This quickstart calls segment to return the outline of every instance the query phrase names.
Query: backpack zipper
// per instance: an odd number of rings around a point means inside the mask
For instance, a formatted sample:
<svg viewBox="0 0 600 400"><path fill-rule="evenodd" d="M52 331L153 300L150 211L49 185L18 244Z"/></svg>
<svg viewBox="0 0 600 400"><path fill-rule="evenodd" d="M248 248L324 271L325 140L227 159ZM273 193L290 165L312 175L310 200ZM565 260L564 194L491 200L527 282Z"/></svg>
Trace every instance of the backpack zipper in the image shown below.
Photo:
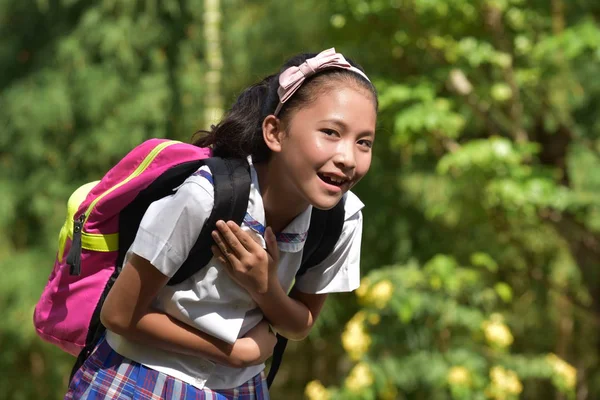
<svg viewBox="0 0 600 400"><path fill-rule="evenodd" d="M75 275L79 276L81 272L82 235L86 235L83 228L97 203L110 193L127 183L144 172L161 151L170 146L182 142L176 141L168 141L160 144L153 149L133 172L123 180L110 188L97 197L88 207L84 213L80 214L78 218L74 219L72 243L66 261L70 268L70 275Z"/></svg>
<svg viewBox="0 0 600 400"><path fill-rule="evenodd" d="M70 268L70 275L75 275L79 276L81 272L81 259L81 252L82 246L81 239L85 215L81 213L80 217L74 220L73 231L73 237L70 251L69 252L66 261Z"/></svg>

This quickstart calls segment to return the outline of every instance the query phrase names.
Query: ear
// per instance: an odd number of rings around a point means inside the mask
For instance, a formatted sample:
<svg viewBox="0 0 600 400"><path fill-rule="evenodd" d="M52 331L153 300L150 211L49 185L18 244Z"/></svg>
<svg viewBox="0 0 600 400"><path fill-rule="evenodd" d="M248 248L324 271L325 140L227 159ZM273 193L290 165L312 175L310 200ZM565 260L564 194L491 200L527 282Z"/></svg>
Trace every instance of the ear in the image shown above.
<svg viewBox="0 0 600 400"><path fill-rule="evenodd" d="M284 134L281 121L277 117L273 115L269 115L263 120L262 129L263 134L263 138L266 144L272 152L281 152L281 146Z"/></svg>

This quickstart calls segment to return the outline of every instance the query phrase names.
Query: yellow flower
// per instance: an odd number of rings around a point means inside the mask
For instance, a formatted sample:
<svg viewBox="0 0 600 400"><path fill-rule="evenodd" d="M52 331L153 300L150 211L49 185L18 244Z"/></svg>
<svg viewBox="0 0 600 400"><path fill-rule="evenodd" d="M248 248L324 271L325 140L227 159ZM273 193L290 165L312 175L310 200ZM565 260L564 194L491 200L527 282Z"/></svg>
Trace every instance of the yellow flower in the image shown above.
<svg viewBox="0 0 600 400"><path fill-rule="evenodd" d="M375 313L370 313L367 319L370 324L373 325L377 325L379 324L381 319L380 315Z"/></svg>
<svg viewBox="0 0 600 400"><path fill-rule="evenodd" d="M369 386L373 384L373 376L371 371L368 365L364 363L358 363L350 372L348 376L345 381L345 385L351 391L356 393Z"/></svg>
<svg viewBox="0 0 600 400"><path fill-rule="evenodd" d="M364 312L360 311L346 324L346 327L341 336L343 346L346 351L352 360L357 361L367 352L371 344L371 338L365 330L364 325L365 316Z"/></svg>
<svg viewBox="0 0 600 400"><path fill-rule="evenodd" d="M546 361L549 363L556 374L564 379L566 386L571 389L575 387L577 379L577 372L575 368L571 365L554 354L550 352L550 354L546 356Z"/></svg>
<svg viewBox="0 0 600 400"><path fill-rule="evenodd" d="M463 385L467 386L471 384L470 374L467 368L460 366L453 366L448 373L447 380L449 384L454 385Z"/></svg>
<svg viewBox="0 0 600 400"><path fill-rule="evenodd" d="M372 304L379 309L383 309L387 304L391 298L393 293L393 284L388 280L383 280L374 285L368 292L366 299L369 304Z"/></svg>
<svg viewBox="0 0 600 400"><path fill-rule="evenodd" d="M513 395L517 395L521 393L523 388L522 384L518 378L517 374L513 371L504 368L500 366L494 366L490 371L490 375L492 382L492 393L500 394L501 395L506 394Z"/></svg>
<svg viewBox="0 0 600 400"><path fill-rule="evenodd" d="M328 400L330 397L329 391L325 388L319 380L313 380L306 385L305 390L305 395L308 400Z"/></svg>
<svg viewBox="0 0 600 400"><path fill-rule="evenodd" d="M510 330L507 326L503 323L501 315L493 313L489 321L484 321L482 325L486 339L490 344L503 348L510 346L513 342L514 339Z"/></svg>
<svg viewBox="0 0 600 400"><path fill-rule="evenodd" d="M360 300L364 299L367 294L370 287L370 282L369 278L364 277L361 281L360 285L358 289L356 289L355 293L359 300Z"/></svg>

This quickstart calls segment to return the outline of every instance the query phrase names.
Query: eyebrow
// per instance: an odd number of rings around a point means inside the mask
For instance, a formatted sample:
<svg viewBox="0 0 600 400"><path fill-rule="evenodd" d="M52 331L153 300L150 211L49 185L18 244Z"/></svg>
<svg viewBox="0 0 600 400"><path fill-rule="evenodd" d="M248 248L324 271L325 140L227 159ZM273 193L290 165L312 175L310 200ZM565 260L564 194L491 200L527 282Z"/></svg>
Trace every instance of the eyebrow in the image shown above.
<svg viewBox="0 0 600 400"><path fill-rule="evenodd" d="M350 130L347 128L349 128L347 124L341 120L336 118L329 118L331 119L326 119L318 121L320 123L326 122L335 124L345 130ZM374 135L374 131L368 130L360 133L361 137L363 135Z"/></svg>

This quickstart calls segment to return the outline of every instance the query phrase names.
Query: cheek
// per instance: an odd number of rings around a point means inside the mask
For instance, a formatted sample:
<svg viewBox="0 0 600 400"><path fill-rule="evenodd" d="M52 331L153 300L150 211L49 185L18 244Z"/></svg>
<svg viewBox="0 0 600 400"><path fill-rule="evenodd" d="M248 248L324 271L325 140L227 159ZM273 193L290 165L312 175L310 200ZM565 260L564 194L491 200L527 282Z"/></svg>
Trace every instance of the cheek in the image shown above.
<svg viewBox="0 0 600 400"><path fill-rule="evenodd" d="M335 143L318 134L311 134L306 136L304 140L297 145L295 155L305 161L309 160L318 163L323 162L331 156L336 150Z"/></svg>
<svg viewBox="0 0 600 400"><path fill-rule="evenodd" d="M366 152L359 152L356 157L356 175L360 178L364 177L370 168L372 157L372 151Z"/></svg>
<svg viewBox="0 0 600 400"><path fill-rule="evenodd" d="M331 145L331 141L328 141L325 136L320 134L316 133L308 136L307 140L303 142L308 152L326 152Z"/></svg>

